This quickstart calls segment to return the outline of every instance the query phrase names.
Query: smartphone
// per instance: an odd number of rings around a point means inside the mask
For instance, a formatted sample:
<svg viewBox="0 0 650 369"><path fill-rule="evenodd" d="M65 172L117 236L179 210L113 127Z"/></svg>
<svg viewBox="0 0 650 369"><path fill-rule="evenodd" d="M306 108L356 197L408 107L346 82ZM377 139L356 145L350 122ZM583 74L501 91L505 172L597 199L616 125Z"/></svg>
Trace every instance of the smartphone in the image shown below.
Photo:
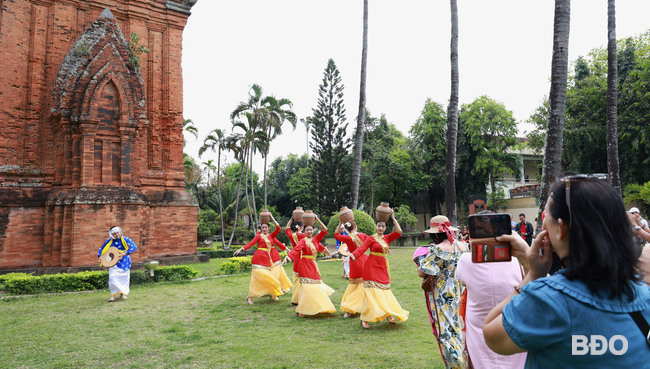
<svg viewBox="0 0 650 369"><path fill-rule="evenodd" d="M482 214L470 215L468 219L468 225L470 237L470 243L472 251L472 259L473 263L511 261L511 247L509 243L496 241L496 237L506 234L512 234L510 215L497 213L498 214Z"/></svg>

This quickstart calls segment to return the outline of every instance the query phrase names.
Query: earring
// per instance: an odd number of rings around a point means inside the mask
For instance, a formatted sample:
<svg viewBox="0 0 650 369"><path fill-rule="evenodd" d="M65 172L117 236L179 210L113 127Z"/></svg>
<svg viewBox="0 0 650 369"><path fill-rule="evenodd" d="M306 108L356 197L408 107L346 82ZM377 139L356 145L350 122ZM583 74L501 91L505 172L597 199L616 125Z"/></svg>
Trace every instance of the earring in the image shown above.
<svg viewBox="0 0 650 369"><path fill-rule="evenodd" d="M556 235L557 240L560 240L560 234L559 233L557 234Z"/></svg>

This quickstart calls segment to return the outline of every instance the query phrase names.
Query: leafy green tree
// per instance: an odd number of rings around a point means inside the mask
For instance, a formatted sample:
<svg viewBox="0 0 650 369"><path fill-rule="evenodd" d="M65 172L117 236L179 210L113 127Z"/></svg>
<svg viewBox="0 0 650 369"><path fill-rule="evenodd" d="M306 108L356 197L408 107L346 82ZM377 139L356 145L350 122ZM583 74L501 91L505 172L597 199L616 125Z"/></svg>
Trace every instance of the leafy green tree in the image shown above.
<svg viewBox="0 0 650 369"><path fill-rule="evenodd" d="M312 173L314 177L312 194L317 198L317 210L324 216L329 216L349 200L350 178L351 171L350 164L345 162L349 155L348 151L350 143L346 136L347 127L343 94L344 87L341 81L340 74L333 60L329 59L323 75L323 79L319 89L319 97L316 108L312 109L312 117L308 118L311 129L312 138L309 145L312 150Z"/></svg>
<svg viewBox="0 0 650 369"><path fill-rule="evenodd" d="M299 157L294 154L289 154L286 159L280 157L275 159L271 164L267 174L267 178L269 190L268 195L269 199L267 204L276 208L279 214L289 217L296 206L303 206L292 198L289 192L288 182L292 175L297 172L301 168L308 166L308 160L306 154Z"/></svg>
<svg viewBox="0 0 650 369"><path fill-rule="evenodd" d="M629 184L624 188L624 199L627 204L633 203L637 205L641 210L646 215L650 214L650 181L643 184L639 184L635 183Z"/></svg>
<svg viewBox="0 0 650 369"><path fill-rule="evenodd" d="M221 223L221 229L224 230L223 215L223 208L221 192L221 155L225 142L225 135L222 129L214 129L204 140L203 144L199 150L199 158L206 150L210 149L214 152L217 151L216 186L217 192L218 212ZM222 240L222 246L225 246L225 237L224 232L221 232Z"/></svg>
<svg viewBox="0 0 650 369"><path fill-rule="evenodd" d="M442 104L427 99L419 118L411 128L409 134L410 149L416 166L421 169L426 176L428 184L427 188L430 202L429 207L432 213L442 214L442 205L445 201L445 183L446 159L447 147L446 142L447 114Z"/></svg>
<svg viewBox="0 0 650 369"><path fill-rule="evenodd" d="M491 191L490 196L497 196L496 180L504 173L516 173L518 169L516 160L512 154L508 154L507 150L517 145L517 124L512 112L506 109L504 105L486 96L482 96L465 106L461 116L466 123L465 132L469 136L471 145L477 150L476 165L472 173L482 173L488 176Z"/></svg>
<svg viewBox="0 0 650 369"><path fill-rule="evenodd" d="M316 209L317 201L318 201L313 191L313 176L311 166L298 168L298 171L292 174L287 182L287 188L290 196L295 204L300 204L297 206L301 206L306 210L312 210ZM314 212L318 214L318 210Z"/></svg>

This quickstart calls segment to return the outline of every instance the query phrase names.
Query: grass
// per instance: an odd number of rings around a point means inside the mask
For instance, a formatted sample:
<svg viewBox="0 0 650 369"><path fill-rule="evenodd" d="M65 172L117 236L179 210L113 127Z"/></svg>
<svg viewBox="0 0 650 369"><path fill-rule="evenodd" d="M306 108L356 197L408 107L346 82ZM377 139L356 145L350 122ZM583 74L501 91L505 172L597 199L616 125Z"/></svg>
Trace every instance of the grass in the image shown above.
<svg viewBox="0 0 650 369"><path fill-rule="evenodd" d="M413 248L394 249L390 257L393 293L404 309L411 312L407 321L393 325L383 322L371 324L371 329L363 331L358 318L344 319L340 311L332 315L307 318L297 317L290 303L290 294L281 297L278 303L265 298L257 299L252 307L245 303L250 273L224 276L180 284L170 283L133 286L128 300L108 303L108 290L85 293L57 294L29 297L11 297L0 300L0 368L91 368L95 367L146 368L396 368L444 368L431 329L420 284L412 258ZM341 277L342 267L338 261L318 262L324 282L337 290L330 298L338 309L348 281ZM206 276L226 258L209 263L192 265L206 269ZM284 267L291 276L291 264Z"/></svg>

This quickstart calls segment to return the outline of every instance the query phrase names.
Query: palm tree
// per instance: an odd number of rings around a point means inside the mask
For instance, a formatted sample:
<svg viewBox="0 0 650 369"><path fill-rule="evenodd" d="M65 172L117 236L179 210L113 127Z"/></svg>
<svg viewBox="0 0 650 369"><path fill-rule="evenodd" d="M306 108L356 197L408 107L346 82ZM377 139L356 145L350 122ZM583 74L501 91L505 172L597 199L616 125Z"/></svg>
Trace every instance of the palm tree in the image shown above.
<svg viewBox="0 0 650 369"><path fill-rule="evenodd" d="M217 151L217 167L216 171L217 175L217 191L219 211L222 231L221 234L222 242L222 246L225 246L225 239L224 232L225 234L223 211L221 188L221 181L220 183L221 175L220 167L221 159L220 161L222 149L224 145L224 132L220 129L214 129L204 140L203 144L200 148L198 153L200 158L207 149L211 149L213 152Z"/></svg>
<svg viewBox="0 0 650 369"><path fill-rule="evenodd" d="M618 76L617 71L618 67L617 56L616 33L615 0L608 0L608 78L607 101L607 164L610 183L620 192L621 188L619 168L618 145L617 114L617 84Z"/></svg>
<svg viewBox="0 0 650 369"><path fill-rule="evenodd" d="M358 208L360 178L362 162L362 150L366 108L366 84L367 62L368 34L368 0L364 0L363 23L363 32L362 55L361 65L360 88L359 108L358 112L356 132L354 148L354 156L352 178L351 188L352 202L352 209Z"/></svg>
<svg viewBox="0 0 650 369"><path fill-rule="evenodd" d="M455 227L457 223L456 194L455 182L456 152L458 125L459 80L458 57L458 19L457 0L450 0L451 16L451 38L450 49L451 71L451 90L448 111L447 146L446 165L445 188L445 200L447 217Z"/></svg>
<svg viewBox="0 0 650 369"><path fill-rule="evenodd" d="M546 203L551 182L561 171L561 158L563 143L563 131L565 119L566 96L568 68L568 48L570 25L570 0L555 0L553 49L551 73L551 85L549 97L549 118L547 129L541 185L539 220ZM537 231L541 231L541 222L538 222Z"/></svg>
<svg viewBox="0 0 650 369"><path fill-rule="evenodd" d="M239 160L242 166L235 195L235 206L232 232L231 233L228 244L224 249L230 249L234 235L238 217L239 203L241 191L241 184L244 171L245 159L247 157L246 148L246 144L244 141L244 135L240 133L236 133L230 136L229 136L224 139L224 146L234 153L236 159ZM225 232L224 228L223 232Z"/></svg>
<svg viewBox="0 0 650 369"><path fill-rule="evenodd" d="M268 110L268 114L267 119L262 123L266 130L266 141L263 148L264 152L264 178L263 182L264 192L264 207L267 208L267 182L266 177L267 159L271 141L276 137L282 133L281 127L285 120L290 122L295 131L297 121L295 113L289 110L292 106L292 102L285 98L277 99L273 96L269 96L264 99L264 106L266 106Z"/></svg>
<svg viewBox="0 0 650 369"><path fill-rule="evenodd" d="M194 135L195 139L198 138L198 130L191 119L187 119L183 121L183 130L188 132ZM183 147L185 146L186 142L185 138L183 141Z"/></svg>

